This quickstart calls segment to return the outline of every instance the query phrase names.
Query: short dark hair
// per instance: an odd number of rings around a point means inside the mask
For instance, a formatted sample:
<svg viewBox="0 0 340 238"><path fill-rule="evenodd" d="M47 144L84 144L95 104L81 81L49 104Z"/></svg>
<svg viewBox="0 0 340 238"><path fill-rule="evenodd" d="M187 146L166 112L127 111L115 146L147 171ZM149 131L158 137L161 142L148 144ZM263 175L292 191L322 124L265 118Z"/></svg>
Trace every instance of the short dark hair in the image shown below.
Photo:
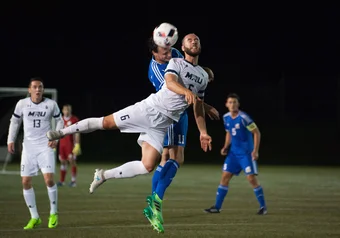
<svg viewBox="0 0 340 238"><path fill-rule="evenodd" d="M227 101L229 98L233 98L238 100L239 103L240 101L240 96L239 98L238 94L234 93L229 93L227 97Z"/></svg>
<svg viewBox="0 0 340 238"><path fill-rule="evenodd" d="M157 53L158 51L158 45L154 42L153 37L150 37L148 40L148 48L151 55L153 52L153 51Z"/></svg>
<svg viewBox="0 0 340 238"><path fill-rule="evenodd" d="M32 82L35 81L40 81L43 85L44 83L41 77L33 77L30 79L29 86L30 87Z"/></svg>

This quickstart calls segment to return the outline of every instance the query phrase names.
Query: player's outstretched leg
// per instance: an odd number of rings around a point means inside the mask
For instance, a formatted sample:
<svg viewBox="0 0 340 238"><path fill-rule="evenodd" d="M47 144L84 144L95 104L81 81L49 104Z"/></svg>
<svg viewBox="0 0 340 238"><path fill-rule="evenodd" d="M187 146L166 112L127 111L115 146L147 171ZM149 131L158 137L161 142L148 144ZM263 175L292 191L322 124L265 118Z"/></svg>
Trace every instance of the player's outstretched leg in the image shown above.
<svg viewBox="0 0 340 238"><path fill-rule="evenodd" d="M92 194L94 191L96 189L107 180L104 177L104 170L102 169L96 169L94 174L94 178L93 181L90 185L89 192Z"/></svg>
<svg viewBox="0 0 340 238"><path fill-rule="evenodd" d="M70 126L64 128L58 131L52 130L48 131L46 135L50 141L58 140L59 139L67 135L77 133L87 133L92 132L98 130L103 130L103 117L99 118L90 118L82 120Z"/></svg>
<svg viewBox="0 0 340 238"><path fill-rule="evenodd" d="M154 230L155 230L159 233L164 233L164 228L162 224L155 215L152 211L150 207L146 207L143 211L144 216L148 219Z"/></svg>

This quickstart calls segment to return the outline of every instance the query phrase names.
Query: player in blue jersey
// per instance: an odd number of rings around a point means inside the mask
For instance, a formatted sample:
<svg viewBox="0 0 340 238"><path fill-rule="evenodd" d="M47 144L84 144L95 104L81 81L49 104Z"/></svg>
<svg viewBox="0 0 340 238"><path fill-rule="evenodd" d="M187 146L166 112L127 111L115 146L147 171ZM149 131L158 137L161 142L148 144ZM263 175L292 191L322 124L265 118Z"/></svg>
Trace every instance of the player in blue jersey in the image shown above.
<svg viewBox="0 0 340 238"><path fill-rule="evenodd" d="M184 161L184 150L187 138L188 122L188 117L187 110L185 110L178 122L174 122L169 128L165 137L163 151L160 164L159 164L154 173L152 180L152 194L156 194L162 199L167 188L171 183L177 172L177 171ZM151 36L148 42L149 46L149 50L152 55L149 66L148 75L150 81L157 91L161 89L165 81L164 76L166 67L171 58L184 58L182 54L176 49L171 47L165 48L156 45ZM213 107L205 103L204 104L204 108L207 115L214 120L219 120L219 112ZM209 76L209 83L214 79L213 73L208 67L203 67ZM149 205L152 201L152 195L147 197L147 201ZM160 216L161 223L163 223L163 217Z"/></svg>
<svg viewBox="0 0 340 238"><path fill-rule="evenodd" d="M256 214L263 215L267 213L267 209L264 197L263 188L259 183L256 176L258 172L257 167L257 161L259 154L260 136L260 132L254 121L244 112L239 109L239 96L236 94L231 94L227 96L226 107L230 111L223 116L224 126L226 131L225 144L221 150L221 154L226 157L223 167L223 170L221 180L217 190L215 205L203 211L210 213L220 213L220 212L224 199L228 192L229 183L233 175L238 175L243 170L254 191L256 197L259 203L260 208Z"/></svg>

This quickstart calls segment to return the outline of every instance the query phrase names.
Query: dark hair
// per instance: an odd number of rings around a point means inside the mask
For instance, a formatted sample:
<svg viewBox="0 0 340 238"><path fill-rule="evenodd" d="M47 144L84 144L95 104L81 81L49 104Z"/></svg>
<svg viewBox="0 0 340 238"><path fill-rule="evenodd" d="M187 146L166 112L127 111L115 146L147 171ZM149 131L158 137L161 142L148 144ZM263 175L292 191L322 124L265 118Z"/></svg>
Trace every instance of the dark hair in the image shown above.
<svg viewBox="0 0 340 238"><path fill-rule="evenodd" d="M40 81L43 85L44 83L41 77L34 77L30 79L29 86L30 87L32 82L35 81Z"/></svg>
<svg viewBox="0 0 340 238"><path fill-rule="evenodd" d="M233 98L238 100L239 103L240 101L240 97L235 93L230 93L229 95L228 93L227 100L230 98Z"/></svg>
<svg viewBox="0 0 340 238"><path fill-rule="evenodd" d="M148 46L150 54L152 54L153 51L157 53L158 51L158 45L154 42L153 37L150 37L148 40Z"/></svg>

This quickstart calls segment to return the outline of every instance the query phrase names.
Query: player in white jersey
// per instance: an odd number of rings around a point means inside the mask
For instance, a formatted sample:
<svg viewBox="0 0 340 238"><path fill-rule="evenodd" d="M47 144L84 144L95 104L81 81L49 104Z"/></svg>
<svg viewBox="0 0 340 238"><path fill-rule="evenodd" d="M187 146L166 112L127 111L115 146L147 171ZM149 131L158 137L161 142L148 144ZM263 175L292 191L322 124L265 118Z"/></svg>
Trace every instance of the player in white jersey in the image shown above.
<svg viewBox="0 0 340 238"><path fill-rule="evenodd" d="M141 161L132 161L115 168L106 170L100 169L96 169L94 175L94 179L90 186L89 191L91 193L108 179L129 178L144 174L148 174L154 169L162 154L164 137L168 128L174 121L178 121L182 113L191 105L193 105L195 118L200 134L200 141L201 147L205 152L211 149L212 138L207 133L203 103L203 96L209 80L207 72L198 65L198 56L201 50L199 39L195 34L188 34L183 41L183 46L190 54L185 53L185 59L171 59L167 67L164 86L160 90L143 100L105 117L84 119L75 124L60 130L52 130L47 133L47 136L51 141L59 139L66 135L77 133L87 133L98 130L111 130L118 129L124 133L140 133L138 141L142 149L142 156ZM150 221L155 229L160 232L164 232L164 228L157 218L156 214L150 217Z"/></svg>
<svg viewBox="0 0 340 238"><path fill-rule="evenodd" d="M57 187L54 181L56 157L54 149L55 149L59 141L49 141L46 137L46 132L51 130L52 118L56 120L56 130L63 129L63 122L59 108L56 102L48 98L43 98L44 86L41 78L32 78L29 84L28 91L30 95L29 97L19 100L16 105L14 112L10 121L9 131L7 143L9 153L15 153L15 142L21 123L23 123L24 137L21 158L21 173L24 199L32 217L24 229L32 229L41 224L41 219L37 210L35 194L32 184L32 177L38 175L39 169L42 172L47 189L48 195L50 202L50 213L48 227L53 228L57 227L58 223L57 194Z"/></svg>

